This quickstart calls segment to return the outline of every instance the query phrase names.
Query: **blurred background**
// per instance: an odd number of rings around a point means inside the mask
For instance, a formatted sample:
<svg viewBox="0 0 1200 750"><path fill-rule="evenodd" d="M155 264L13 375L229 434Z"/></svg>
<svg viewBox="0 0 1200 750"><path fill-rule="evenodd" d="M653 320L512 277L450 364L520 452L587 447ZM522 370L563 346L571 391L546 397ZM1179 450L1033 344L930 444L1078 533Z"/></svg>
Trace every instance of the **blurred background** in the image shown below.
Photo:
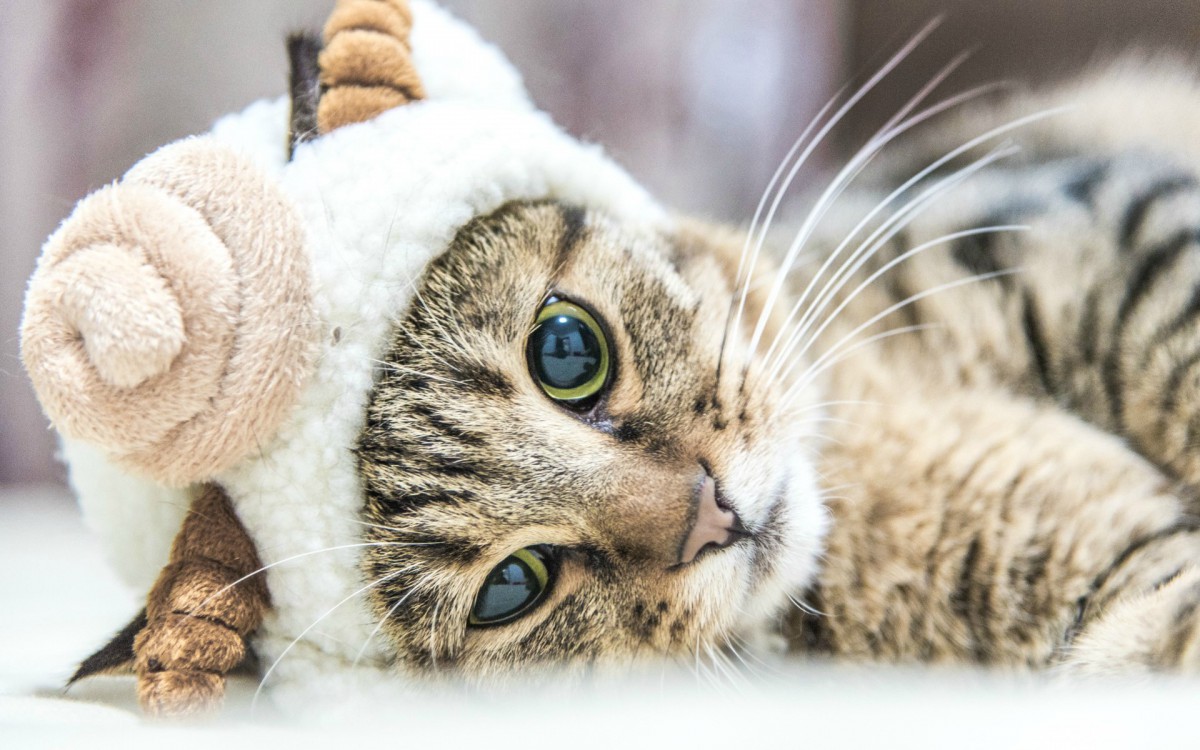
<svg viewBox="0 0 1200 750"><path fill-rule="evenodd" d="M746 222L779 159L826 99L844 83L872 70L933 16L945 16L940 28L843 129L815 167L829 166L864 128L892 111L956 53L973 49L974 55L949 84L952 90L999 78L1034 80L1063 77L1131 46L1170 50L1194 61L1200 38L1200 4L1191 0L772 0L605 0L447 0L443 3L503 48L523 72L534 99L572 133L600 143L667 204L714 219ZM19 364L17 334L24 286L43 240L83 195L116 178L150 149L177 138L205 130L218 115L285 91L286 69L282 40L288 31L320 27L330 0L40 0L0 0L0 238L0 485L61 484L64 475L53 459L54 441Z"/></svg>

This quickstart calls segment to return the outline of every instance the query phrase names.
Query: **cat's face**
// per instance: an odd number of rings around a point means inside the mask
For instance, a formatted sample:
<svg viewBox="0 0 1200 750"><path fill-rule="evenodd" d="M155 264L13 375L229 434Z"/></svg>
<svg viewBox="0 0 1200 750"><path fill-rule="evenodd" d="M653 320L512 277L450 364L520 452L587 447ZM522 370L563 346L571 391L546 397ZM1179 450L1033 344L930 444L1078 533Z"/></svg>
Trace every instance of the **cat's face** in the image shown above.
<svg viewBox="0 0 1200 750"><path fill-rule="evenodd" d="M370 404L358 451L365 492L368 547L362 560L373 608L401 668L485 680L525 667L606 668L649 656L701 654L778 613L787 590L806 583L812 574L824 521L803 436L808 395L782 403L783 385L770 383L757 359L745 366L745 344L763 295L751 295L742 327L724 336L741 243L684 229L676 236L625 231L598 215L551 204L514 204L468 225L419 282L413 307L397 326Z"/></svg>

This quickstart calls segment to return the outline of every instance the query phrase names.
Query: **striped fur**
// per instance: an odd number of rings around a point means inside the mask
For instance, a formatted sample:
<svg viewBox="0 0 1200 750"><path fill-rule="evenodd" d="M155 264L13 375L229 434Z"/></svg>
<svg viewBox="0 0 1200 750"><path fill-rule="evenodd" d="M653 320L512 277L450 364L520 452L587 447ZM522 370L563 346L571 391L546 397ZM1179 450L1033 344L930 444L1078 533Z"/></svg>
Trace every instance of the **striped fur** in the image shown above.
<svg viewBox="0 0 1200 750"><path fill-rule="evenodd" d="M771 410L773 393L739 392L739 379L714 376L725 308L706 303L696 290L721 287L730 299L733 250L718 255L694 232L671 237L617 228L600 216L566 205L513 205L466 227L447 254L433 262L422 283L417 303L396 329L393 351L382 364L358 453L367 496L368 541L405 544L369 548L363 557L366 578L383 582L373 590L375 607L402 667L481 678L511 672L515 666L566 665L580 669L630 662L641 654L691 654L734 631L744 619L776 613L787 584L810 577L791 569L781 539L803 540L802 514L784 507L791 498L786 460L800 446L790 424L765 425L755 415ZM616 367L611 391L588 413L574 413L550 401L530 378L523 345L542 301L551 292L588 305L610 331ZM506 627L467 629L467 614L486 573L514 550L540 542L564 548L560 574L546 605ZM727 486L732 496L748 495L741 516L760 530L755 544L739 545L679 567L676 553L687 527L696 478L705 467L722 483L743 475L745 487ZM755 466L759 455L772 458L775 467Z"/></svg>
<svg viewBox="0 0 1200 750"><path fill-rule="evenodd" d="M1069 668L1082 673L1195 668L1195 560L1200 549L1195 496L1200 477L1194 449L1200 378L1200 186L1186 147L1164 139L1157 150L1146 148L1146 133L1135 129L1091 142L1070 120L1061 126L1049 121L1025 135L1018 163L988 171L909 226L901 242L873 260L876 266L909 248L969 227L1024 224L1028 230L965 237L935 248L894 269L892 278L851 303L846 319L830 336L915 292L970 275L1013 272L925 297L879 325L933 325L913 336L890 339L830 373L826 387L837 400L874 402L839 408L822 461L828 482L845 485L830 502L835 518L822 579L810 595L827 616L795 615L788 626L794 642L849 657ZM1073 94L1095 112L1111 105L1108 97L1126 97L1124 105L1187 117L1200 99L1169 70L1152 74L1132 99L1127 68L1120 67Z"/></svg>
<svg viewBox="0 0 1200 750"><path fill-rule="evenodd" d="M1195 443L1200 403L1200 179L1193 144L1170 140L1200 102L1193 85L1172 72L1135 73L1125 66L1075 88L971 114L877 172L822 228L813 245L827 254L890 184L974 135L1017 115L1074 96L1085 109L1023 130L1023 155L986 170L940 198L864 263L825 308L845 307L778 378L762 354L789 327L784 313L819 271L822 251L794 269L787 286L792 298L772 308L761 347L748 345L776 270L760 268L745 313L730 327L742 240L733 232L688 223L673 237L613 226L601 215L555 204L513 205L469 225L419 283L418 303L398 324L378 379L359 449L370 541L404 544L368 548L363 565L381 627L402 671L482 680L547 664L579 671L648 658L713 656L783 635L792 652L860 659L973 663L1094 673L1196 668L1200 537L1194 498L1200 475ZM612 333L617 372L612 392L588 415L568 414L537 390L522 354L533 316L549 292L590 304ZM484 575L511 551L538 542L566 548L560 582L536 612L500 628L470 629L466 615ZM661 554L686 522L676 507L697 462L708 464L756 536L682 569L666 567ZM1086 127L1132 95L1165 115L1161 142L1133 126ZM922 329L886 338L812 372L848 333L857 340L901 326ZM893 260L930 243L852 297L851 290ZM1027 228L935 240L984 225ZM826 535L821 506L833 517ZM819 473L819 489L801 479Z"/></svg>

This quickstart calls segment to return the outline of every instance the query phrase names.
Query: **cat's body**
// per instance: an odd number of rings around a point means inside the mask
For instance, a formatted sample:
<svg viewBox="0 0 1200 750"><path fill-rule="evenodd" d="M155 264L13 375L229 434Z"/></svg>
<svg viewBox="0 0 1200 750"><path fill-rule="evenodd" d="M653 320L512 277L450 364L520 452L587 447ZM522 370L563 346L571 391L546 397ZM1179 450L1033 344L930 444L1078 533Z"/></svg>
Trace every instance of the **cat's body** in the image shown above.
<svg viewBox="0 0 1200 750"><path fill-rule="evenodd" d="M647 653L692 654L783 631L793 652L900 661L934 661L1111 671L1192 666L1200 572L1190 565L1200 542L1189 499L1198 478L1188 451L1195 385L1194 247L1200 211L1195 169L1170 145L1148 150L1146 132L1132 126L1124 143L1108 143L1069 122L1036 122L1014 136L1025 150L946 191L909 225L879 242L881 249L823 298L843 260L896 209L890 205L826 267L830 252L891 187L966 140L1037 108L1028 101L950 129L886 181L842 198L852 206L827 218L789 279L752 364L723 362L725 383L716 381L716 360L742 240L710 228L689 239L623 236L598 217L555 206L516 207L468 229L425 279L421 305L405 321L376 392L361 452L372 523L431 531L442 521L459 524L449 537L486 554L480 572L527 543L583 548L570 588L513 624L431 638L438 595L422 606L407 575L376 603L406 662L419 667L458 664L469 677L536 664L623 662ZM605 317L623 351L611 400L582 418L539 394L520 355L533 313L520 313L551 292L588 305ZM707 466L754 532L757 546L727 569L709 558L645 586L661 550L672 546L674 530L622 556L621 540L642 542L640 523L677 526L661 508L620 527L623 502L655 503L665 465L684 475L695 460ZM786 312L806 293L802 314L827 298L810 331L841 310L809 348L800 340L790 383L819 368L812 385L787 398L757 368ZM365 571L372 580L406 564L429 576L448 564L416 552L368 551ZM1146 103L1174 97L1179 118L1196 106L1193 89L1167 85L1143 94ZM730 477L754 451L770 479L742 492ZM819 494L832 516L826 532L805 479L779 478L798 466L800 477L816 468ZM1101 100L1127 93L1119 70L1082 89ZM757 504L781 497L796 515L781 523ZM790 555L786 571L762 594L756 583ZM491 373L471 369L455 350L495 363ZM455 372L476 386L456 400ZM740 345L744 347L758 314L746 313ZM760 306L775 275L754 284ZM378 529L372 540L416 540ZM467 589L457 603L465 611L475 594ZM490 354L497 338L510 349Z"/></svg>
<svg viewBox="0 0 1200 750"><path fill-rule="evenodd" d="M664 659L691 662L773 645L798 656L1065 668L1088 672L1194 668L1200 600L1200 527L1191 519L1200 466L1193 451L1200 329L1200 91L1169 68L1114 68L1075 88L971 111L926 137L919 130L891 143L825 215L768 238L690 221L622 221L563 200L520 200L474 215L425 263L381 348L347 311L325 335L322 366L376 364L367 406L337 423L354 426L353 476L332 475L329 504L280 517L268 494L292 489L267 450L249 472L230 471L199 493L143 617L84 675L136 660L146 706L165 713L214 698L257 628L275 628L266 650L278 665L297 644L324 653L314 628L335 611L362 644L329 639L332 662L352 670L362 662L413 681L448 677L478 684L544 670L580 673ZM342 3L320 59L320 42L293 44L292 154L317 177L290 188L310 200L326 253L317 269L336 277L343 228L359 232L360 205L328 205L321 191L323 143L306 144L322 106L356 123L421 95L412 68L405 3ZM334 550L333 566L357 556L357 571L337 570L310 614L303 591L315 571L282 566ZM304 452L322 438L320 415L288 435L291 460L343 461L347 446ZM386 35L400 75L390 88L363 84ZM342 295L389 299L404 274L394 273ZM358 234L391 251L392 226L364 226ZM890 203L881 199L930 164L940 167ZM1024 150L973 163L1004 136ZM576 187L552 166L538 166L593 202L621 201ZM307 502L324 503L327 477L316 469ZM264 587L251 538L274 538L259 551L269 563ZM336 373L321 371L337 408L356 401L336 395ZM522 173L519 190L542 196L550 190ZM261 624L272 598L289 616ZM408 205L370 206L397 222ZM309 531L326 546L292 550ZM368 604L358 615L343 606L361 595ZM323 77L346 78L336 98ZM976 149L955 150L997 127ZM372 154L349 151L363 172ZM419 215L423 193L405 193Z"/></svg>
<svg viewBox="0 0 1200 750"><path fill-rule="evenodd" d="M821 461L834 518L818 585L810 603L824 616L796 616L799 644L847 657L1075 668L1089 672L1195 667L1198 535L1195 517L1196 305L1196 231L1200 205L1192 141L1172 139L1176 129L1196 120L1196 91L1170 68L1115 66L1086 84L993 113L989 128L1044 106L1077 105L1015 136L1024 149L1012 164L990 168L916 220L874 266L940 236L984 226L1021 225L1028 228L958 238L898 265L849 309L849 327L910 296L974 273L992 277L923 297L873 330L933 324L931 329L884 339L831 370L825 384L830 400L859 401L834 408ZM942 153L974 134L951 128ZM975 128L987 121L965 118Z"/></svg>

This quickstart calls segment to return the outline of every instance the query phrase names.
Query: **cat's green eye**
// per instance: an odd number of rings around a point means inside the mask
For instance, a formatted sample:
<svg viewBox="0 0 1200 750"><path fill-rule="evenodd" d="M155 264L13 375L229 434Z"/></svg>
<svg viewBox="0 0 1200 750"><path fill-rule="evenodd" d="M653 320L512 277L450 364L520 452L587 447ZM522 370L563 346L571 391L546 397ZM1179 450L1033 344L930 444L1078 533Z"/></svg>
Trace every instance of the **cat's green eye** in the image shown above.
<svg viewBox="0 0 1200 750"><path fill-rule="evenodd" d="M527 352L532 374L546 394L555 400L574 405L586 404L604 388L609 376L609 344L603 329L589 312L573 303L553 299L540 310L536 320L536 326L528 341Z"/></svg>
<svg viewBox="0 0 1200 750"><path fill-rule="evenodd" d="M536 546L521 549L506 558L490 572L477 597L469 618L469 624L474 626L497 625L515 620L533 608L542 598L549 588L551 580L550 555L545 547Z"/></svg>

